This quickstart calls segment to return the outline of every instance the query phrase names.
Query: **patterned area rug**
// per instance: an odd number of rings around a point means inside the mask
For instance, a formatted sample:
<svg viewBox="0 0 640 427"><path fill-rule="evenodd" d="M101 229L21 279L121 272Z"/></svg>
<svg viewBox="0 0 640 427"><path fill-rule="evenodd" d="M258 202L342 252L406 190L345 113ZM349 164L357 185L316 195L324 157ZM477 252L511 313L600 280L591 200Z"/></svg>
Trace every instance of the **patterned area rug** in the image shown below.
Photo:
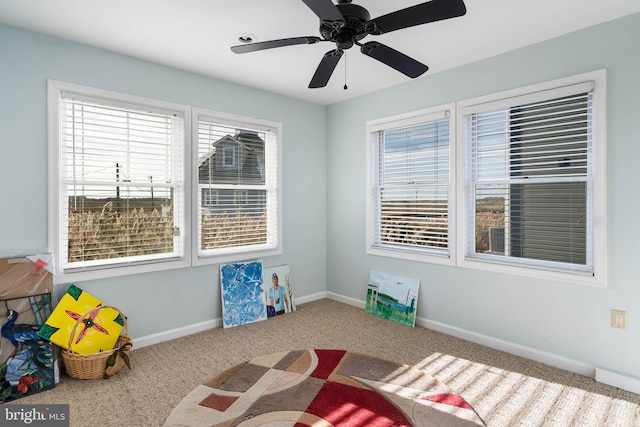
<svg viewBox="0 0 640 427"><path fill-rule="evenodd" d="M339 350L322 350L317 349L279 353L257 358L234 367L206 381L183 399L167 418L164 426L251 427L258 426L281 427L369 427L398 426L486 426L481 418L465 400L442 383L417 368L363 354Z"/></svg>

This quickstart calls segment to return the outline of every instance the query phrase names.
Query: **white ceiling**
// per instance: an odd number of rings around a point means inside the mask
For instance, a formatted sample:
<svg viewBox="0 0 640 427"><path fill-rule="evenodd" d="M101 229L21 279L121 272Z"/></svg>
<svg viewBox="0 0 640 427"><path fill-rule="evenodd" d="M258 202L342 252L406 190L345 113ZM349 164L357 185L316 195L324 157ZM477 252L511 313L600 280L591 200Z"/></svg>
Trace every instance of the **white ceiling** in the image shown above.
<svg viewBox="0 0 640 427"><path fill-rule="evenodd" d="M303 36L318 36L319 19L301 0L0 0L0 22L200 74L325 105L333 103L408 81L408 77L360 53L357 47L348 50L346 57L346 81L349 90L342 89L345 83L345 57L338 65L328 85L319 89L308 89L309 82L324 53L332 49L332 43L292 46L239 55L231 52L230 46L239 44L239 35L250 34L257 41ZM466 0L467 14L461 17L400 30L379 36L368 36L363 42L377 40L428 65L430 69L420 79L438 72L640 11L640 0ZM363 6L375 17L423 2L415 0L354 0L355 4Z"/></svg>

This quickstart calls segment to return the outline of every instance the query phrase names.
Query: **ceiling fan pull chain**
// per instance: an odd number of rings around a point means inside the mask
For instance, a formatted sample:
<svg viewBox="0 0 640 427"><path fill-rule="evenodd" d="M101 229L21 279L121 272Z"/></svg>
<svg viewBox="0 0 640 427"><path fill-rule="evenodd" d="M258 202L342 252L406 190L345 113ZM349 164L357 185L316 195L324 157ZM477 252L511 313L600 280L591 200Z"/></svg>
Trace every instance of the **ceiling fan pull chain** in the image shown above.
<svg viewBox="0 0 640 427"><path fill-rule="evenodd" d="M345 61L344 62L344 79L345 83L343 89L346 90L348 89L346 81L347 79L347 55L345 51L344 57Z"/></svg>

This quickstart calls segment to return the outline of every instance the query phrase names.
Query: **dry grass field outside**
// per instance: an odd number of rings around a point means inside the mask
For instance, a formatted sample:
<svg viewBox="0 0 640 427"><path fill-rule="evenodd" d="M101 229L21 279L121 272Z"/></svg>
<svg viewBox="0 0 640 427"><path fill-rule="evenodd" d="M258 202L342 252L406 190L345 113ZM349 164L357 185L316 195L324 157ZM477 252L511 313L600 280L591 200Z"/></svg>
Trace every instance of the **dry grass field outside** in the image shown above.
<svg viewBox="0 0 640 427"><path fill-rule="evenodd" d="M490 251L489 230L494 227L505 227L505 204L503 198L486 198L476 200L476 226L476 253L485 253Z"/></svg>
<svg viewBox="0 0 640 427"><path fill-rule="evenodd" d="M172 252L175 232L172 209L167 209L168 214L161 213L157 208L145 210L144 206L119 212L114 207L113 202L109 201L99 209L69 213L68 224L69 255L68 262L75 262L99 259L106 259ZM234 213L203 213L202 218L202 237L201 246L202 250L267 243L266 215L252 216L239 211ZM424 245L426 241L432 247L447 247L447 235L448 219L446 214L430 216L405 214L382 217L381 241L391 244ZM504 226L504 202L500 200L489 200L478 206L476 217L476 251L480 253L489 251L489 228Z"/></svg>
<svg viewBox="0 0 640 427"><path fill-rule="evenodd" d="M175 227L171 209L166 210L170 214L163 214L157 209L146 209L142 206L121 212L114 208L114 203L109 201L99 209L86 209L80 212L70 212L68 220L68 245L69 253L68 262L74 262L135 256L162 253L169 253L173 251ZM202 250L233 246L265 243L267 236L266 215L255 217L238 212L234 214L224 213L215 215L208 213L202 215Z"/></svg>
<svg viewBox="0 0 640 427"><path fill-rule="evenodd" d="M215 215L209 213L202 215L202 227L204 231L202 234L202 250L213 249L234 246L241 246L267 243L267 232L266 215L256 216L252 216L238 212L234 214L223 213Z"/></svg>
<svg viewBox="0 0 640 427"><path fill-rule="evenodd" d="M381 229L380 238L383 243L393 245L426 246L437 248L446 248L448 245L448 219L446 215L435 216L415 215L404 215L402 216L383 216L381 222Z"/></svg>
<svg viewBox="0 0 640 427"><path fill-rule="evenodd" d="M144 207L135 208L126 212L126 214L119 213L114 209L113 202L108 202L99 210L86 210L79 212L70 212L68 220L68 262L75 262L102 259L107 259L159 253L173 252L174 221L172 216L164 216L156 209L150 212L145 211Z"/></svg>
<svg viewBox="0 0 640 427"><path fill-rule="evenodd" d="M387 244L394 244L414 246L428 246L434 248L446 248L448 244L448 214L437 214L427 215L419 213L412 202L394 202L382 207L381 228L381 241ZM504 199L500 198L477 199L476 208L476 253L484 253L490 251L489 234L490 227L505 227ZM434 202L432 211L437 212L438 202ZM442 206L441 211L446 211L446 207Z"/></svg>

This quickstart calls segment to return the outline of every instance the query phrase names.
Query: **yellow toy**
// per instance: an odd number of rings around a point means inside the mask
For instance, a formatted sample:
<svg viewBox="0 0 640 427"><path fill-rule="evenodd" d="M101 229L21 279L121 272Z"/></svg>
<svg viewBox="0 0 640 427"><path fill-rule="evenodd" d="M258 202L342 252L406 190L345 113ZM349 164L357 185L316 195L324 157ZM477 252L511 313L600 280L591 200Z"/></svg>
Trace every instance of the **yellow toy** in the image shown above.
<svg viewBox="0 0 640 427"><path fill-rule="evenodd" d="M38 333L42 337L69 351L70 336L74 327L80 318L82 319L75 332L71 342L73 352L80 354L89 354L112 350L115 345L124 325L124 320L118 311L105 306L102 302L90 294L75 286L71 285Z"/></svg>

